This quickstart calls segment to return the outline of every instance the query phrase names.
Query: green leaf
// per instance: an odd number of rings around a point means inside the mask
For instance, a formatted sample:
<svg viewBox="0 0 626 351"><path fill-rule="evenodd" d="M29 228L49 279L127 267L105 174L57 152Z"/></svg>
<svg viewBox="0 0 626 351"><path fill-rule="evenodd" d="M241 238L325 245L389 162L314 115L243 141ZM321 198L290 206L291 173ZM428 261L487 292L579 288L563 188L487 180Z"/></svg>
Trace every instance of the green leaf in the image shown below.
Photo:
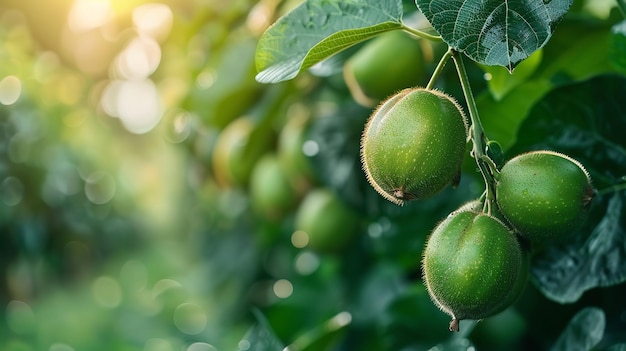
<svg viewBox="0 0 626 351"><path fill-rule="evenodd" d="M428 351L464 351L472 349L476 349L475 348L470 340L466 338L451 338L449 341L439 344L432 348Z"/></svg>
<svg viewBox="0 0 626 351"><path fill-rule="evenodd" d="M248 346L247 350L256 351L279 351L284 349L284 347L280 340L279 341L264 315L259 310L255 309L252 311L258 322L250 328L240 343Z"/></svg>
<svg viewBox="0 0 626 351"><path fill-rule="evenodd" d="M532 107L547 93L556 87L572 83L579 80L585 80L603 73L614 71L609 64L609 51L610 26L598 26L583 20L567 18L559 26L559 30L551 38L550 45L541 50L542 54L541 64L535 71L530 79L517 85L499 100L495 96L490 90L484 92L477 97L477 104L483 125L489 137L500 142L503 148L507 150L514 144L519 126L529 114ZM513 75L508 75L510 79L514 80L520 69L533 58L529 58L517 67Z"/></svg>
<svg viewBox="0 0 626 351"><path fill-rule="evenodd" d="M477 62L487 65L497 65L507 67L511 72L517 64L545 45L549 40L557 24L567 12L573 0L530 0L526 1L496 0L475 1L457 0L416 0L416 4L447 44L466 55Z"/></svg>
<svg viewBox="0 0 626 351"><path fill-rule="evenodd" d="M606 323L605 314L600 308L590 307L580 311L574 316L551 349L551 351L585 351L592 350L600 341L603 337Z"/></svg>
<svg viewBox="0 0 626 351"><path fill-rule="evenodd" d="M301 335L291 344L284 349L284 351L308 351L329 350L341 340L352 320L352 317L350 313L344 311L337 314L323 323Z"/></svg>
<svg viewBox="0 0 626 351"><path fill-rule="evenodd" d="M372 0L307 0L274 23L261 37L258 44L256 54L257 81L263 83L275 83L293 78L306 69L340 51L383 32L402 28L401 16L403 12L401 0L384 1Z"/></svg>
<svg viewBox="0 0 626 351"><path fill-rule="evenodd" d="M542 59L542 51L538 50L527 59L520 63L516 68L514 74L511 74L506 70L501 67L495 66L484 66L482 67L485 72L485 77L489 89L495 100L499 101L516 87L528 80L528 79L535 71Z"/></svg>
<svg viewBox="0 0 626 351"><path fill-rule="evenodd" d="M626 193L623 178L626 173L626 140L623 136L626 124L626 77L606 75L554 90L545 96L531 111L528 118L520 125L517 143L510 149L510 156L533 149L551 149L565 153L580 161L586 167L601 195L593 201L589 219L581 230L573 234L570 240L537 253L533 260L532 274L534 283L545 296L560 303L576 302L584 292L595 287L606 287L626 281Z"/></svg>
<svg viewBox="0 0 626 351"><path fill-rule="evenodd" d="M611 63L614 67L622 73L626 74L626 20L614 25L611 30L611 41L609 50Z"/></svg>

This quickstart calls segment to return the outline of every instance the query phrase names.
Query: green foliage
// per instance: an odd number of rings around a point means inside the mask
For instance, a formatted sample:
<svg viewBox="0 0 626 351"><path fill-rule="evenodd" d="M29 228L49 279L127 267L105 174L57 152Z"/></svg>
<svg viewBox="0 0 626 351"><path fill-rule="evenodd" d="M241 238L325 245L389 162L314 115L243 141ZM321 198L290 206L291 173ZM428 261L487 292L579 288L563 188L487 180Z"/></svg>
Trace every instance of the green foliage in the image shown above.
<svg viewBox="0 0 626 351"><path fill-rule="evenodd" d="M606 320L604 312L598 308L590 307L580 311L575 315L552 347L550 351L569 350L589 350L594 348L602 339L606 324Z"/></svg>
<svg viewBox="0 0 626 351"><path fill-rule="evenodd" d="M466 54L475 61L488 65L497 65L506 67L511 71L522 61L541 48L548 42L557 24L567 12L573 0L559 0L549 1L537 0L521 2L513 1L484 1L479 4L465 1L431 0L416 0L416 3L445 41L453 48Z"/></svg>
<svg viewBox="0 0 626 351"><path fill-rule="evenodd" d="M359 0L167 1L152 4L139 0L101 2L64 0L39 4L10 0L0 4L0 208L0 272L0 350L287 350L326 351L355 350L623 350L626 341L623 297L626 292L625 222L626 112L624 1L384 1ZM558 151L577 159L586 167L598 192L591 205L587 221L565 241L539 249L518 237L531 278L517 298L508 300L483 321L462 320L459 333L448 332L449 319L431 300L423 281L422 260L430 233L461 204L503 220L492 186L504 162L524 152L542 149ZM422 78L407 74L401 85L389 75L372 78L392 90L426 84L455 98L470 119L469 147L464 152L459 183L425 199L398 206L379 195L368 182L360 158L360 138L375 107L356 100L344 75L345 64L383 37L396 35L419 45L422 57L391 50L375 65L397 71L401 63L423 73ZM299 228L298 211L307 206L307 197L321 193L306 228ZM328 228L334 221L335 229L324 233L328 251L314 245L315 228ZM244 120L244 136L229 134ZM451 249L449 260L468 258ZM219 153L231 142L236 152ZM150 127L131 128L152 118Z"/></svg>
<svg viewBox="0 0 626 351"><path fill-rule="evenodd" d="M539 287L547 296L561 302L572 302L577 300L583 292L594 287L611 285L624 281L624 269L620 263L624 245L624 205L623 170L626 165L626 156L624 152L624 140L619 130L626 127L626 109L622 97L626 90L626 81L624 77L610 75L597 77L590 80L555 89L535 106L529 118L524 122L517 142L511 152L542 148L554 149L571 155L585 164L600 195L592 204L592 218L583 229L574 233L576 239L563 244L538 256L533 273ZM609 261L606 257L615 257Z"/></svg>
<svg viewBox="0 0 626 351"><path fill-rule="evenodd" d="M293 78L300 72L344 49L359 42L373 37L383 32L401 28L402 5L400 0L384 1L357 1L351 0L333 1L315 0L304 2L288 14L280 19L267 30L259 41L256 57L256 66L259 73L256 78L259 82L268 83L275 83Z"/></svg>

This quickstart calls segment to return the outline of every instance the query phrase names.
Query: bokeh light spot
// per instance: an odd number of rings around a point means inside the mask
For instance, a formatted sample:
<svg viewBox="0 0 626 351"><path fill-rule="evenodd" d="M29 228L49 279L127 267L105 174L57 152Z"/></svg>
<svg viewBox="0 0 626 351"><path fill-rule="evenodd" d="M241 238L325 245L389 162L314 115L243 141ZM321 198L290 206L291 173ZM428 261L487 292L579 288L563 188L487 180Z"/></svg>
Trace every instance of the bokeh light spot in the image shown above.
<svg viewBox="0 0 626 351"><path fill-rule="evenodd" d="M26 334L30 332L35 328L36 322L35 314L31 308L27 303L21 301L13 300L8 303L6 309L6 318L9 329L16 334Z"/></svg>
<svg viewBox="0 0 626 351"><path fill-rule="evenodd" d="M176 110L170 111L164 116L164 131L166 140L173 143L180 143L187 139L190 135L193 129L193 117L189 112L177 109Z"/></svg>
<svg viewBox="0 0 626 351"><path fill-rule="evenodd" d="M202 342L197 342L192 344L188 347L186 351L217 351L217 348L210 344Z"/></svg>
<svg viewBox="0 0 626 351"><path fill-rule="evenodd" d="M121 76L127 79L145 79L155 72L159 65L161 60L161 49L157 42L153 39L148 37L138 37L133 39L119 55L116 62L116 67Z"/></svg>
<svg viewBox="0 0 626 351"><path fill-rule="evenodd" d="M294 247L299 248L303 248L307 246L309 242L309 237L307 233L301 230L296 230L291 236L291 242Z"/></svg>
<svg viewBox="0 0 626 351"><path fill-rule="evenodd" d="M112 18L113 14L109 0L76 0L68 15L68 25L71 30L77 32L83 32L103 26Z"/></svg>
<svg viewBox="0 0 626 351"><path fill-rule="evenodd" d="M114 308L120 305L122 298L122 291L120 286L118 282L114 279L108 276L101 276L94 281L92 285L92 293L95 300L100 306L107 308Z"/></svg>
<svg viewBox="0 0 626 351"><path fill-rule="evenodd" d="M22 201L24 193L24 187L21 181L17 177L10 176L3 180L0 186L0 197L2 198L2 202L8 206L16 206Z"/></svg>
<svg viewBox="0 0 626 351"><path fill-rule="evenodd" d="M312 252L308 251L305 251L300 253L296 256L294 264L295 264L295 269L299 274L304 275L309 275L316 271L320 264L320 260L318 256Z"/></svg>
<svg viewBox="0 0 626 351"><path fill-rule="evenodd" d="M21 94L22 90L22 85L20 80L17 76L10 75L0 80L0 104L7 105L11 105L15 103L19 98Z"/></svg>
<svg viewBox="0 0 626 351"><path fill-rule="evenodd" d="M140 34L149 36L158 39L163 39L168 35L171 29L173 21L173 14L171 8L164 4L152 3L148 4L142 5L134 9L132 15L133 23L136 29Z"/></svg>
<svg viewBox="0 0 626 351"><path fill-rule="evenodd" d="M50 346L49 351L74 351L74 348L64 343L55 343Z"/></svg>
<svg viewBox="0 0 626 351"><path fill-rule="evenodd" d="M208 89L215 83L217 74L213 69L206 69L199 73L196 78L196 84L199 89Z"/></svg>
<svg viewBox="0 0 626 351"><path fill-rule="evenodd" d="M247 340L241 340L238 344L239 351L246 351L250 349L251 345L249 341Z"/></svg>
<svg viewBox="0 0 626 351"><path fill-rule="evenodd" d="M90 174L85 181L85 194L89 201L95 204L100 205L105 204L111 200L112 200L116 192L116 185L115 181L111 175L105 172L97 171Z"/></svg>
<svg viewBox="0 0 626 351"><path fill-rule="evenodd" d="M144 346L144 350L147 351L174 351L174 348L171 343L166 340L157 338L154 338L147 340Z"/></svg>
<svg viewBox="0 0 626 351"><path fill-rule="evenodd" d="M148 132L156 126L162 117L162 106L159 93L154 83L150 80L139 80L137 81L114 81L109 84L103 94L101 104L105 112L111 116L120 118L123 124L130 132L138 134L143 134Z"/></svg>
<svg viewBox="0 0 626 351"><path fill-rule="evenodd" d="M172 289L177 289L182 288L182 285L178 282L172 279L160 279L154 286L152 290L154 298L155 297L157 297L166 291Z"/></svg>
<svg viewBox="0 0 626 351"><path fill-rule="evenodd" d="M182 332L189 335L195 335L201 333L205 328L207 324L207 316L200 305L192 303L184 303L179 305L174 312L174 325Z"/></svg>
<svg viewBox="0 0 626 351"><path fill-rule="evenodd" d="M276 296L280 298L287 298L292 295L293 291L293 286L291 282L285 279L280 279L275 282L273 286L273 291Z"/></svg>
<svg viewBox="0 0 626 351"><path fill-rule="evenodd" d="M303 143L302 147L302 151L306 156L311 157L316 156L319 152L319 144L316 142L312 140L308 140Z"/></svg>

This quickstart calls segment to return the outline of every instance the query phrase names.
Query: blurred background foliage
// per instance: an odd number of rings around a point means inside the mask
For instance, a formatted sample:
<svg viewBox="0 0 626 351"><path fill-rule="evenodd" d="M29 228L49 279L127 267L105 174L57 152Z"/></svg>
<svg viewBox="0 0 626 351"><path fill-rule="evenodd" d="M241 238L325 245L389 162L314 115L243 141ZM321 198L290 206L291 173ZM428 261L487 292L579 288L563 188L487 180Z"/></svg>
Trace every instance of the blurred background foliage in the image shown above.
<svg viewBox="0 0 626 351"><path fill-rule="evenodd" d="M439 345L439 349L523 350L551 348L572 317L585 306L599 306L607 313L606 345L625 340L626 314L623 285L592 291L574 304L556 304L530 285L516 306L486 321L461 326L467 332L451 335L447 330L448 318L433 306L422 284L419 264L425 239L434 225L452 210L482 193L482 183L468 157L460 185L428 200L398 207L380 198L366 182L359 162L359 137L372 108L347 87L342 71L343 62L363 45L359 45L294 80L272 86L255 83L254 55L258 38L277 17L297 5L300 1L144 0L0 0L0 152L0 294L3 317L0 321L0 350L148 350L153 351L280 350L289 344L290 350L420 350ZM557 42L565 47L532 59L517 77L501 82L502 71L471 65L470 72L487 131L507 148L515 143L517 126L526 118L525 112L545 93L565 81L581 80L603 72L624 73L622 65L609 62L609 56L590 49L595 61L566 61L581 52L571 43L607 34L615 19L614 3L603 1L578 1ZM461 97L454 70L447 70L438 87ZM425 78L432 72L442 48L431 47L423 59ZM502 111L512 111L512 125L490 117ZM579 36L580 22L592 28ZM408 12L416 9L412 1L404 1ZM561 336L560 350L570 345Z"/></svg>

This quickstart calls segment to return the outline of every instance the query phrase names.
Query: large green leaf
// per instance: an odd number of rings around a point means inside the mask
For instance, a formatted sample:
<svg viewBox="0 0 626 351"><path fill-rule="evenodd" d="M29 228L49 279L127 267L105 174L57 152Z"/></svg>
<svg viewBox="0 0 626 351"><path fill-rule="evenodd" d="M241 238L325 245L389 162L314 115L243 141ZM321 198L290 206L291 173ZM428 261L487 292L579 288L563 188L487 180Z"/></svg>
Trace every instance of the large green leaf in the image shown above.
<svg viewBox="0 0 626 351"><path fill-rule="evenodd" d="M529 79L519 83L498 101L492 91L486 91L477 96L476 100L482 123L489 138L499 141L504 149L508 149L514 144L519 126L529 114L533 106L546 94L559 86L570 84L576 81L582 81L601 74L614 71L610 63L609 46L609 40L612 35L609 26L599 26L584 20L568 18L560 23L559 29L551 38L550 45L541 50L542 54L541 63ZM523 65L519 65L513 75L505 74L514 81ZM531 62L534 58L530 58L522 62L524 66Z"/></svg>
<svg viewBox="0 0 626 351"><path fill-rule="evenodd" d="M257 351L279 351L284 349L282 342L277 337L263 314L258 310L254 308L253 313L257 320L257 323L250 328L240 343L247 346L246 350Z"/></svg>
<svg viewBox="0 0 626 351"><path fill-rule="evenodd" d="M619 76L601 76L584 82L559 88L546 95L531 111L528 118L520 126L517 143L510 149L510 155L533 149L551 149L563 152L581 161L586 167L600 193L592 203L590 216L584 227L563 244L552 246L534 256L532 272L533 280L545 296L562 304L577 301L583 293L590 289L618 284L626 280L626 188L623 178L626 174L626 140L623 136L626 124L626 78Z"/></svg>
<svg viewBox="0 0 626 351"><path fill-rule="evenodd" d="M626 73L626 20L614 25L611 30L611 37L610 56L611 62L616 69L623 73Z"/></svg>
<svg viewBox="0 0 626 351"><path fill-rule="evenodd" d="M472 1L462 0L416 0L416 4L442 37L445 42L455 49L464 53L473 60L486 65L497 65L506 67L511 71L520 62L545 45L551 37L556 25L567 12L573 0L529 0L525 1L497 0Z"/></svg>
<svg viewBox="0 0 626 351"><path fill-rule="evenodd" d="M551 349L551 351L586 351L591 350L602 340L605 330L606 320L604 312L600 309L593 307L589 307L580 311L574 316Z"/></svg>
<svg viewBox="0 0 626 351"><path fill-rule="evenodd" d="M259 40L256 53L256 67L259 72L255 79L262 83L275 83L293 78L302 71L340 51L383 32L401 28L402 24L401 19L403 11L401 0L382 1L374 0L308 0L281 18L266 31Z"/></svg>

